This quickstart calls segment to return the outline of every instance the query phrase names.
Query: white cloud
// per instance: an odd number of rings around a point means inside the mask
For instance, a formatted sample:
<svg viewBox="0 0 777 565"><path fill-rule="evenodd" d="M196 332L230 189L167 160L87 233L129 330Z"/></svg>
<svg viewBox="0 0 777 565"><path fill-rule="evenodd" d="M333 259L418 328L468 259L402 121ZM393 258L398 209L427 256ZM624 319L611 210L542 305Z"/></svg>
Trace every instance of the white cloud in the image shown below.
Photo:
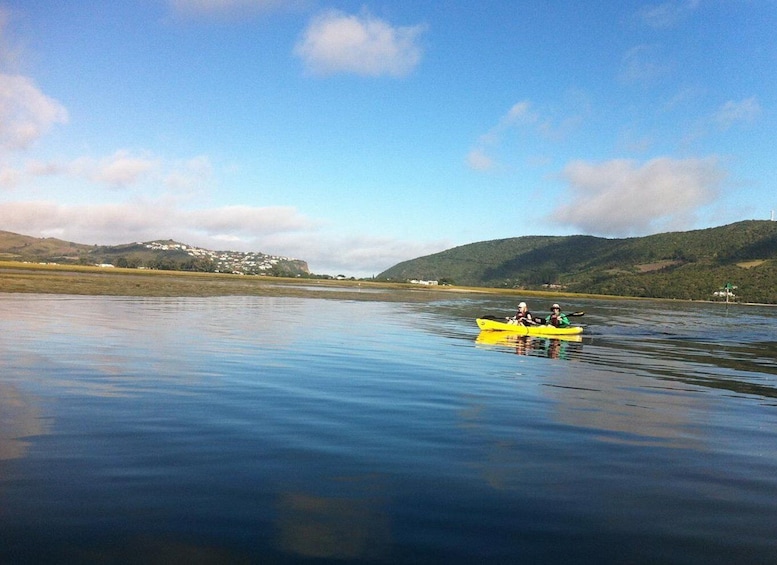
<svg viewBox="0 0 777 565"><path fill-rule="evenodd" d="M16 187L19 183L22 175L19 171L11 167L0 168L0 188L8 189Z"/></svg>
<svg viewBox="0 0 777 565"><path fill-rule="evenodd" d="M342 72L368 76L403 76L409 74L420 62L422 51L417 39L425 28L421 25L404 27L394 27L388 23L367 14L349 15L332 10L313 19L295 47L295 52L303 61L308 70L315 74L328 75Z"/></svg>
<svg viewBox="0 0 777 565"><path fill-rule="evenodd" d="M697 209L711 202L717 197L721 183L726 175L716 158L696 159L675 159L664 157L651 160L641 165L631 160L620 159L594 164L575 160L566 166L562 175L569 185L571 202L557 208L551 219L554 223L580 228L583 232L608 236L640 235L661 229L682 229L687 227Z"/></svg>
<svg viewBox="0 0 777 565"><path fill-rule="evenodd" d="M497 122L492 128L478 138L477 142L467 155L466 162L470 168L479 171L488 171L496 168L498 163L491 153L497 152L507 137L517 129L528 132L543 141L554 142L563 141L581 126L589 109L589 105L585 96L572 92L566 105L574 110L568 115L554 115L553 111L543 112L536 110L531 102L526 100L515 103ZM527 156L526 162L536 166L541 163L548 164L548 159L543 156Z"/></svg>
<svg viewBox="0 0 777 565"><path fill-rule="evenodd" d="M27 179L32 178L67 174L67 169L58 163L35 160L29 160L23 167L17 168L8 165L0 166L0 188L11 189L23 184Z"/></svg>
<svg viewBox="0 0 777 565"><path fill-rule="evenodd" d="M481 136L479 140L480 144L495 144L499 142L506 131L515 125L533 123L537 121L537 116L532 110L530 101L522 101L515 104L509 109L507 113L500 117L497 124L486 133Z"/></svg>
<svg viewBox="0 0 777 565"><path fill-rule="evenodd" d="M288 206L255 207L254 206L227 206L215 209L200 210L181 213L180 218L184 224L210 235L227 234L234 234L251 237L281 232L286 232L312 228L314 224L296 211L296 208Z"/></svg>
<svg viewBox="0 0 777 565"><path fill-rule="evenodd" d="M213 168L209 158L206 156L198 156L183 162L174 164L171 171L165 176L164 181L165 186L171 190L191 192L208 186L211 182L213 177Z"/></svg>
<svg viewBox="0 0 777 565"><path fill-rule="evenodd" d="M756 96L738 101L731 100L726 102L717 109L698 120L688 130L683 137L683 144L687 146L716 133L720 134L733 128L755 122L761 116L762 110Z"/></svg>
<svg viewBox="0 0 777 565"><path fill-rule="evenodd" d="M486 171L492 169L495 164L493 159L486 154L483 148L475 148L470 151L466 160L468 166L472 169L479 171Z"/></svg>
<svg viewBox="0 0 777 565"><path fill-rule="evenodd" d="M679 108L696 102L704 95L704 89L697 87L683 87L675 95L670 98L663 104L662 111L667 112L674 111Z"/></svg>
<svg viewBox="0 0 777 565"><path fill-rule="evenodd" d="M67 169L60 164L55 162L48 162L36 160L28 160L25 166L25 174L34 177L52 176L65 173Z"/></svg>
<svg viewBox="0 0 777 565"><path fill-rule="evenodd" d="M517 125L534 123L538 120L529 101L520 101L512 106L497 122L489 131L479 137L477 144L468 154L466 160L468 166L474 170L485 171L492 169L496 166L496 161L489 154L489 149L498 145L507 131Z"/></svg>
<svg viewBox="0 0 777 565"><path fill-rule="evenodd" d="M562 141L566 139L576 130L580 127L584 120L582 113L564 118L557 122L550 119L545 120L537 126L537 132L545 139L555 141Z"/></svg>
<svg viewBox="0 0 777 565"><path fill-rule="evenodd" d="M329 270L324 272L337 271L342 271L350 274L354 268L358 269L357 276L367 276L376 275L400 262L442 251L451 247L451 243L446 241L422 242L412 242L382 238L359 237L348 239L339 239L334 246L330 245L323 248L316 256L316 261L329 266Z"/></svg>
<svg viewBox="0 0 777 565"><path fill-rule="evenodd" d="M722 129L728 129L738 123L748 123L753 121L761 114L761 108L756 97L754 96L738 102L732 101L728 101L713 115L713 121Z"/></svg>
<svg viewBox="0 0 777 565"><path fill-rule="evenodd" d="M213 179L213 168L207 156L198 156L187 160L167 161L149 154L134 154L127 150L120 150L103 158L79 157L69 162L56 162L31 159L20 169L15 169L9 166L0 167L0 187L11 188L24 182L28 182L38 177L55 176L89 181L96 184L114 188L139 189L144 181L156 188L162 186L174 192L193 192L211 187Z"/></svg>
<svg viewBox="0 0 777 565"><path fill-rule="evenodd" d="M658 29L666 29L674 26L692 14L699 4L699 0L674 0L655 5L646 6L639 11L638 16L648 26Z"/></svg>
<svg viewBox="0 0 777 565"><path fill-rule="evenodd" d="M313 272L354 276L369 276L377 274L399 262L450 248L449 242L422 243L360 236L338 236L322 231L320 223L308 218L293 207L267 207L231 206L193 210L182 209L171 201L152 201L109 204L66 205L48 201L33 201L0 203L0 224L5 230L37 237L55 237L81 243L106 245L171 238L181 242L214 250L228 249L260 252L291 257L307 261Z"/></svg>
<svg viewBox="0 0 777 565"><path fill-rule="evenodd" d="M269 249L281 250L280 254L307 260L311 269L314 273L343 274L350 276L366 277L376 275L400 262L442 251L451 247L451 243L447 241L422 242L385 238L377 238L363 235L335 236L321 232L314 237L304 233L282 233L270 235L263 239Z"/></svg>
<svg viewBox="0 0 777 565"><path fill-rule="evenodd" d="M289 232L312 229L315 224L292 207L265 207L231 206L211 209L187 210L179 208L171 201L155 200L107 204L86 204L68 205L45 201L10 202L0 203L0 221L6 230L33 236L57 234L70 240L91 244L115 244L141 240L173 237L184 238L184 243L191 243L193 238L199 241L215 240L230 235L244 242L258 238L268 233Z"/></svg>
<svg viewBox="0 0 777 565"><path fill-rule="evenodd" d="M46 133L53 124L67 122L68 116L66 109L59 103L43 94L28 77L16 75L0 74L0 148L7 150L20 150L25 149Z"/></svg>
<svg viewBox="0 0 777 565"><path fill-rule="evenodd" d="M502 119L502 125L505 127L522 120L527 120L532 121L532 117L530 112L531 108L531 105L529 101L522 101L513 105L508 112Z"/></svg>
<svg viewBox="0 0 777 565"><path fill-rule="evenodd" d="M670 64L662 59L661 49L656 45L646 45L642 44L634 47L628 50L622 57L619 77L621 81L627 84L636 84L649 85L654 83L660 78L666 75L670 72L671 68Z"/></svg>
<svg viewBox="0 0 777 565"><path fill-rule="evenodd" d="M129 151L119 150L112 155L96 161L86 157L79 158L72 162L69 168L72 174L83 177L98 183L116 187L125 187L137 183L141 177L159 168L160 162L156 159L145 157L132 156Z"/></svg>

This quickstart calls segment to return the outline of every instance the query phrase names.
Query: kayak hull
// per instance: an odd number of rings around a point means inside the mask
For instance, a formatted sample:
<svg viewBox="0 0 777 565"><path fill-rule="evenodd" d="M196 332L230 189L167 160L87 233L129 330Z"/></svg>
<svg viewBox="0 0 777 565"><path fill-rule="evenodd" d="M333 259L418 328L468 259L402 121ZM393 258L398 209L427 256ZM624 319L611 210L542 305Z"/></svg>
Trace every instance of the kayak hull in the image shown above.
<svg viewBox="0 0 777 565"><path fill-rule="evenodd" d="M497 320L482 318L478 318L476 321L480 329L484 331L493 331L510 332L514 334L521 335L552 336L567 336L580 334L584 331L582 326L571 326L560 328L550 325L525 326L520 324L510 324Z"/></svg>
<svg viewBox="0 0 777 565"><path fill-rule="evenodd" d="M532 340L551 340L578 343L582 342L583 337L580 333L576 334L534 335L530 336L504 331L493 331L485 330L480 332L476 339L476 343L480 345L495 346L524 347L532 343Z"/></svg>

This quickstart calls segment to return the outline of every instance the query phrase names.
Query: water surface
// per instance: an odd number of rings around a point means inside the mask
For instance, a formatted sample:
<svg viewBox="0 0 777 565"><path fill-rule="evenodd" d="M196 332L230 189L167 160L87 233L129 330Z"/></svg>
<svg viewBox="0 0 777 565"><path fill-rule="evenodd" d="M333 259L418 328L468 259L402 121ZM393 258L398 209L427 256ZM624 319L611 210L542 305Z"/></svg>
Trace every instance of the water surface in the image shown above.
<svg viewBox="0 0 777 565"><path fill-rule="evenodd" d="M766 563L777 555L777 337L773 308L737 305L589 300L574 302L567 310L586 310L583 341L492 339L477 334L476 315L511 312L513 299L428 293L426 299L355 301L321 298L244 297L160 299L0 294L0 563L65 562L389 562Z"/></svg>

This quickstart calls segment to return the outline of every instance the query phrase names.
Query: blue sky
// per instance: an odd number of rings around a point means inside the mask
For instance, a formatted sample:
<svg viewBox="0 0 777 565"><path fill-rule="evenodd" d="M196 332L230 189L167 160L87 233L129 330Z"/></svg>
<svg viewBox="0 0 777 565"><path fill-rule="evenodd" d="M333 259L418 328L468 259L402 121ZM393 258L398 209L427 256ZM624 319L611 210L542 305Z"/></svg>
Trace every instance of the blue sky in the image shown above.
<svg viewBox="0 0 777 565"><path fill-rule="evenodd" d="M93 244L114 244L168 238L213 249L253 250L307 260L312 272L370 277L402 261L467 243L518 236L583 234L624 237L716 226L746 219L769 219L777 200L777 3L771 0L675 0L650 2L496 1L144 0L0 1L0 230Z"/></svg>

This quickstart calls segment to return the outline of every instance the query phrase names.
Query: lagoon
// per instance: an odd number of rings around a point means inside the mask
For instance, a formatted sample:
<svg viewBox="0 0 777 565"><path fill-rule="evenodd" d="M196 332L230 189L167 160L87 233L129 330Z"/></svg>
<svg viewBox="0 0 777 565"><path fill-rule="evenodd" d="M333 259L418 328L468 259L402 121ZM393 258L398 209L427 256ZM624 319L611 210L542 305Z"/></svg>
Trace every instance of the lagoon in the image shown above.
<svg viewBox="0 0 777 565"><path fill-rule="evenodd" d="M474 319L481 314L511 314L517 300L503 296L396 291L390 299L349 300L321 297L246 296L162 298L0 294L0 562L7 563L242 563L355 562L394 563L552 562L593 563L765 563L777 556L777 330L774 307L583 298L565 306L568 311L585 310L586 331L581 342L538 339L488 340L479 335ZM535 313L546 309L542 299L528 301Z"/></svg>

